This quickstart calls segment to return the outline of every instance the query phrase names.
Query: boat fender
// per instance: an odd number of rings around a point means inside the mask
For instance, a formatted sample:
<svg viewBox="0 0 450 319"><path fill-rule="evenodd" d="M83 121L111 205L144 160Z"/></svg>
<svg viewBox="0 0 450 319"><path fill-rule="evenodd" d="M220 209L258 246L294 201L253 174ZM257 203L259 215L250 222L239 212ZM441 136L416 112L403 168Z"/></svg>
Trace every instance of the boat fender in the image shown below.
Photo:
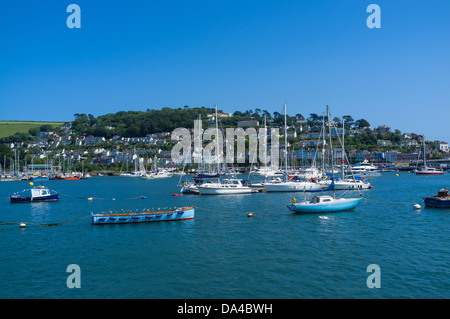
<svg viewBox="0 0 450 319"><path fill-rule="evenodd" d="M187 186L187 183L186 182L182 185Z"/></svg>
<svg viewBox="0 0 450 319"><path fill-rule="evenodd" d="M294 196L292 199L292 203L295 204L296 202L296 200Z"/></svg>

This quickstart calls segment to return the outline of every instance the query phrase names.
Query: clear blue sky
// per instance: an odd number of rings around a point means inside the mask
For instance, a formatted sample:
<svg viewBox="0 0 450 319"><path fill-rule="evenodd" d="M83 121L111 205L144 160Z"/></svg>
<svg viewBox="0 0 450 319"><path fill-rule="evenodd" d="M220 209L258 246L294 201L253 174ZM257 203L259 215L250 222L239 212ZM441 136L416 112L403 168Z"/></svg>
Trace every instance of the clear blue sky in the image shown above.
<svg viewBox="0 0 450 319"><path fill-rule="evenodd" d="M306 117L311 113L323 114L325 105L329 105L333 116L352 115L355 120L364 118L374 126L384 124L402 131L423 134L430 140L438 139L450 142L450 131L448 127L450 108L450 0L417 1L413 0L351 0L267 1L263 0L147 1L97 1L93 0L23 1L3 0L0 5L0 120L39 120L72 121L74 113L90 113L97 116L122 110L145 110L149 108L217 105L225 112L258 108L281 112L286 101L289 114L301 113ZM368 29L366 8L371 2L381 6L381 29ZM73 2L81 7L81 29L68 29L66 7Z"/></svg>

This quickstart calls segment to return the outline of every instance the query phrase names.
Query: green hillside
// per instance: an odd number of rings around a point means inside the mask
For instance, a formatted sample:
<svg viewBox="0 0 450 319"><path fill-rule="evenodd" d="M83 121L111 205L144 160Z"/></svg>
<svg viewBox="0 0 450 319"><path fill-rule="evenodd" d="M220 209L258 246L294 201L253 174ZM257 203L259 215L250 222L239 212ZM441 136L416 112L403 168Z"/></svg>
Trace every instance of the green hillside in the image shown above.
<svg viewBox="0 0 450 319"><path fill-rule="evenodd" d="M0 138L10 136L16 133L28 133L30 128L39 127L42 125L47 124L54 126L56 128L65 123L63 122L56 122L24 121L0 121Z"/></svg>

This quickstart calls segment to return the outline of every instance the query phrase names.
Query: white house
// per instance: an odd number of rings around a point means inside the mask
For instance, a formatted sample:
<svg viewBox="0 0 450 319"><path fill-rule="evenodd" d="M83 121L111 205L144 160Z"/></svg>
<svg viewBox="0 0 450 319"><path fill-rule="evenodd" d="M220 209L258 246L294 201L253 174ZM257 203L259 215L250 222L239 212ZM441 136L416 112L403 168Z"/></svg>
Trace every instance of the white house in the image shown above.
<svg viewBox="0 0 450 319"><path fill-rule="evenodd" d="M447 142L439 141L435 141L434 144L436 149L438 149L440 151L447 152L449 151L448 144Z"/></svg>

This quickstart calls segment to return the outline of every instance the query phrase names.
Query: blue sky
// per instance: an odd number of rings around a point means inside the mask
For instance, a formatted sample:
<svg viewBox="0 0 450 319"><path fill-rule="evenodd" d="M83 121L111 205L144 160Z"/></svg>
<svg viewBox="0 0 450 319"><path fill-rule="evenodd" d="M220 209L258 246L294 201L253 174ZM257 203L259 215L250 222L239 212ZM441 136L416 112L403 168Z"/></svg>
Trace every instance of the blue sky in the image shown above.
<svg viewBox="0 0 450 319"><path fill-rule="evenodd" d="M144 110L150 108L217 105L225 112L258 108L281 112L286 101L289 114L301 113L306 117L311 113L323 114L328 104L333 116L352 115L355 120L364 118L374 126L385 124L400 131L425 134L428 140L440 139L450 142L450 133L448 127L450 105L450 0L419 1L411 0L364 0L254 1L247 0L171 1L20 1L4 0L0 6L0 120L39 120L72 121L74 113L90 113L96 116L123 110ZM81 7L81 29L68 29L66 7L73 2ZM366 7L373 2L381 7L381 29L368 29Z"/></svg>

